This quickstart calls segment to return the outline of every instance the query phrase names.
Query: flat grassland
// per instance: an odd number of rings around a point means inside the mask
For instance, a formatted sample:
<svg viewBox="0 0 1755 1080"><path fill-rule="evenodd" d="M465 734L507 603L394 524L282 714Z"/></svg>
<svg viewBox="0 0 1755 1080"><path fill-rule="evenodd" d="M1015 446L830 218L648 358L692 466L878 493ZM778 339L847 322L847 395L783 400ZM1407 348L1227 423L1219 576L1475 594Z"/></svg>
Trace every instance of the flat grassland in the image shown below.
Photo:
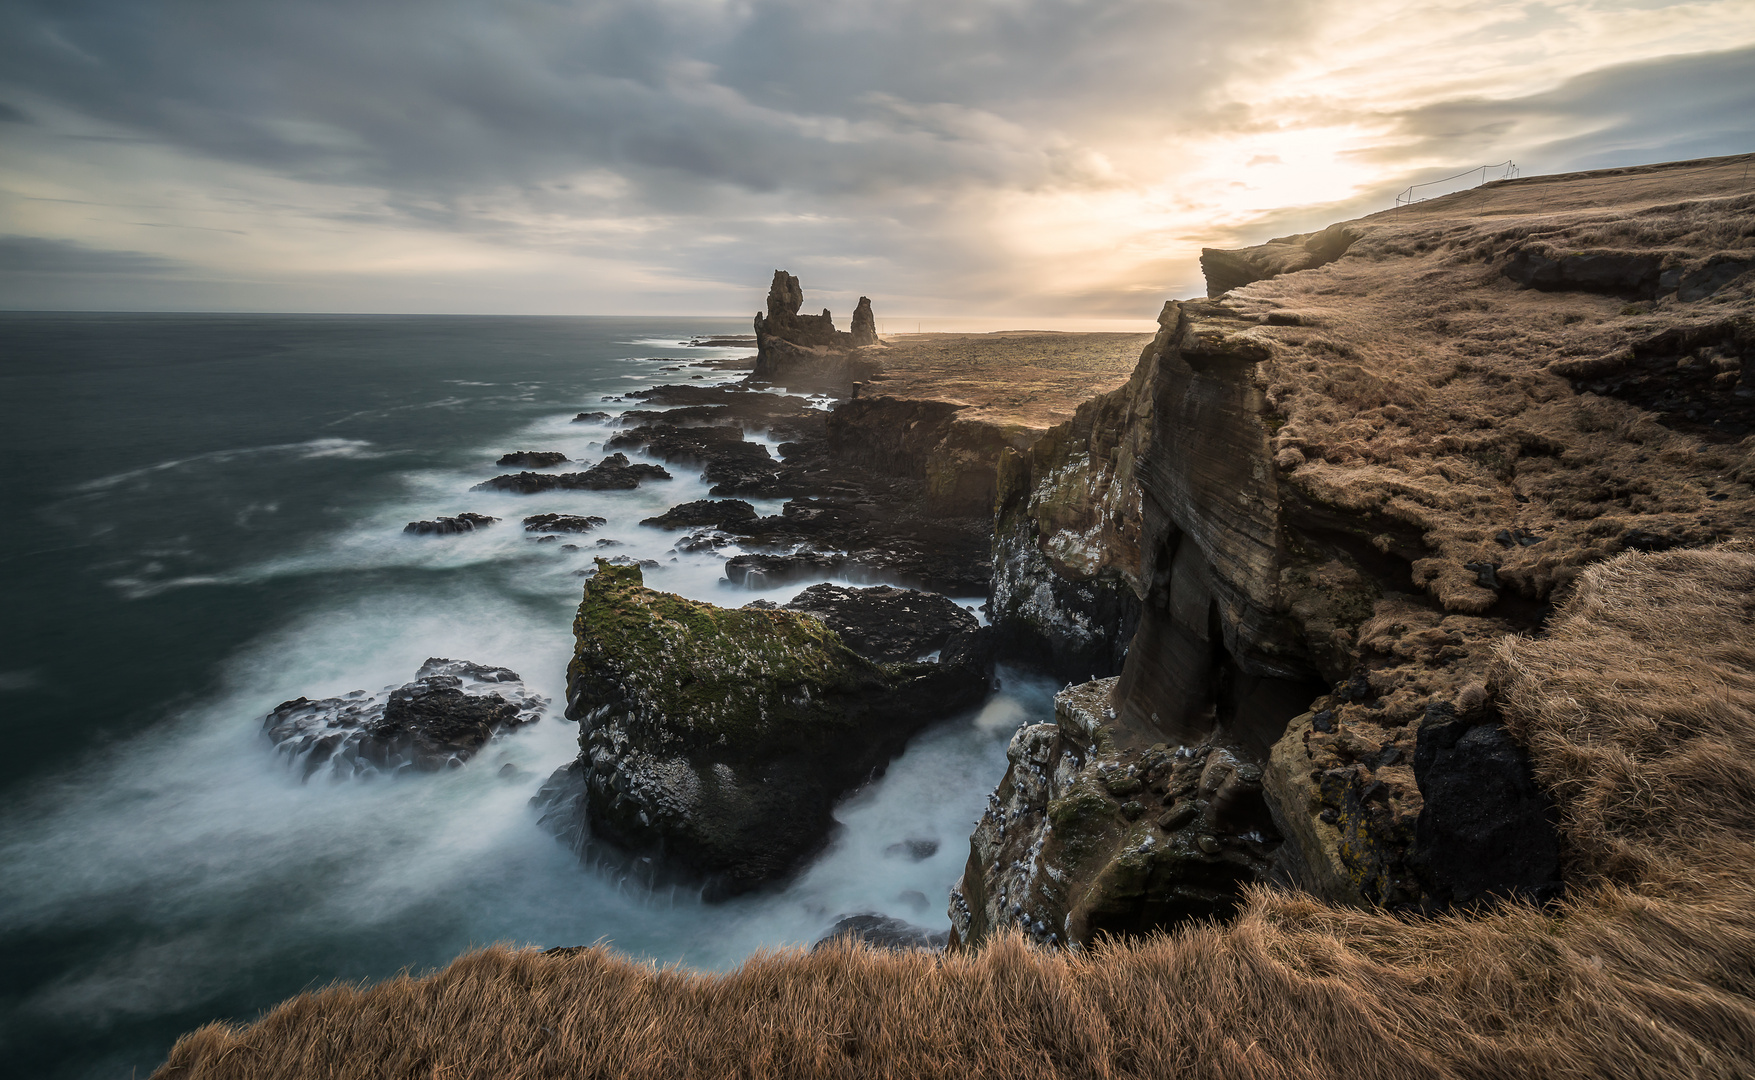
<svg viewBox="0 0 1755 1080"><path fill-rule="evenodd" d="M1081 402L1126 384L1152 334L1123 333L1063 333L1040 331L1006 331L981 334L928 333L889 337L879 354L885 371L862 388L862 396L887 396L901 399L942 401L965 406L958 419L1040 431L1071 419Z"/></svg>

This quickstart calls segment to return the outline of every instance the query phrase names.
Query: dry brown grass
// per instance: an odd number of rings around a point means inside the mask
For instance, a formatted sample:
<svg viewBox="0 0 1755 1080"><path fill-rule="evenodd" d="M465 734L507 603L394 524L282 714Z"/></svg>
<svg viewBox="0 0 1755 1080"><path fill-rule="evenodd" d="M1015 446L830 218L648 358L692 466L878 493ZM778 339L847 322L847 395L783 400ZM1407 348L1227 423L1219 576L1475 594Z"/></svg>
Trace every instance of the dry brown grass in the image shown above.
<svg viewBox="0 0 1755 1080"><path fill-rule="evenodd" d="M1525 906L1421 921L1323 905L1302 897L1256 890L1235 922L1071 953L1039 952L1011 936L976 952L938 958L846 947L760 955L723 976L655 968L595 947L557 956L498 947L466 955L435 975L299 995L248 1026L209 1025L181 1039L156 1077L943 1077L1440 1078L1747 1077L1755 1072L1755 585L1755 555L1737 548L1620 558L1589 568L1548 638L1502 643L1500 675L1509 712L1563 810L1573 893L1548 912Z"/></svg>
<svg viewBox="0 0 1755 1080"><path fill-rule="evenodd" d="M1497 183L1347 224L1359 238L1345 257L1329 265L1252 284L1228 294L1222 303L1237 314L1282 323L1248 331L1273 351L1257 374L1272 407L1285 419L1274 434L1274 453L1292 484L1323 503L1383 516L1419 539L1432 555L1415 578L1451 611L1481 612L1496 599L1463 567L1472 561L1498 564L1499 579L1530 599L1546 599L1571 582L1583 567L1621 551L1628 535L1665 535L1673 546L1697 546L1748 533L1755 523L1755 439L1712 439L1680 422L1666 425L1630 402L1575 389L1569 378L1665 335L1716 334L1736 324L1743 350L1755 333L1755 284L1735 282L1708 299L1683 303L1675 297L1632 303L1618 295L1521 290L1499 273L1515 246L1557 254L1583 250L1662 252L1679 267L1696 267L1721 254L1755 255L1755 193L1742 178L1747 160L1736 158ZM1538 542L1508 547L1492 539L1500 530L1521 529Z"/></svg>

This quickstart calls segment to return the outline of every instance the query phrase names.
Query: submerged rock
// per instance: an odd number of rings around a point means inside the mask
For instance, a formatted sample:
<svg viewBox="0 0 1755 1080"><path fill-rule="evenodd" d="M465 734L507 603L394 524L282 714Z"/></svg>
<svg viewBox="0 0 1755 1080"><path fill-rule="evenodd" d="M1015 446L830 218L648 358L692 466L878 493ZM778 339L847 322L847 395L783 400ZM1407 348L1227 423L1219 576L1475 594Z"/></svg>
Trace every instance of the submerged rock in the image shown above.
<svg viewBox="0 0 1755 1080"><path fill-rule="evenodd" d="M571 460L559 452L529 451L518 451L505 454L495 464L503 467L544 468L566 463Z"/></svg>
<svg viewBox="0 0 1755 1080"><path fill-rule="evenodd" d="M981 701L990 686L992 659L983 633L966 629L946 643L938 663L880 663L859 654L817 616L779 609L725 609L645 588L640 569L598 560L574 626L577 647L569 672L568 716L581 722L581 758L554 777L547 796L538 796L548 827L576 843L604 843L652 868L654 879L707 878L710 896L731 895L783 879L826 842L836 799L881 770L915 732L928 722ZM569 820L569 804L585 818Z"/></svg>
<svg viewBox="0 0 1755 1080"><path fill-rule="evenodd" d="M420 668L412 682L371 694L359 690L341 697L314 700L301 697L279 704L264 720L264 733L280 752L291 758L307 779L327 766L336 777L436 770L463 765L493 736L538 721L548 701L527 691L514 671L467 662L432 657Z"/></svg>
<svg viewBox="0 0 1755 1080"><path fill-rule="evenodd" d="M475 486L472 490L498 490L526 494L555 490L631 490L647 479L673 479L664 467L643 463L631 463L624 453L614 453L584 472L554 474L525 471L496 477Z"/></svg>
<svg viewBox="0 0 1755 1080"><path fill-rule="evenodd" d="M479 528L498 522L499 518L473 513L464 513L454 517L442 516L435 519L410 522L405 526L404 533L416 535L451 535L472 532Z"/></svg>
<svg viewBox="0 0 1755 1080"><path fill-rule="evenodd" d="M552 513L527 516L522 521L525 531L544 533L583 533L607 523L606 519L600 516L583 516Z"/></svg>

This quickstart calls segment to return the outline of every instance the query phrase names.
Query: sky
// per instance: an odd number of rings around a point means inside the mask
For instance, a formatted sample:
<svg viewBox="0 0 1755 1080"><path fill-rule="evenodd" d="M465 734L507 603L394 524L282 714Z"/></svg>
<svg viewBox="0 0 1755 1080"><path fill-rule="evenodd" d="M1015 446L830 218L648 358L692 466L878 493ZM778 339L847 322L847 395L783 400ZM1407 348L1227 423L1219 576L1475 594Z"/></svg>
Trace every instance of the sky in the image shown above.
<svg viewBox="0 0 1755 1080"><path fill-rule="evenodd" d="M1411 3L1378 0L49 0L0 0L0 309L746 315L760 306L775 267L801 276L808 308L828 306L844 319L859 295L871 296L883 331L907 319L1046 326L1148 325L1165 298L1200 295L1199 248L1248 245L1387 208L1406 186L1508 159L1527 175L1755 151L1755 0Z"/></svg>

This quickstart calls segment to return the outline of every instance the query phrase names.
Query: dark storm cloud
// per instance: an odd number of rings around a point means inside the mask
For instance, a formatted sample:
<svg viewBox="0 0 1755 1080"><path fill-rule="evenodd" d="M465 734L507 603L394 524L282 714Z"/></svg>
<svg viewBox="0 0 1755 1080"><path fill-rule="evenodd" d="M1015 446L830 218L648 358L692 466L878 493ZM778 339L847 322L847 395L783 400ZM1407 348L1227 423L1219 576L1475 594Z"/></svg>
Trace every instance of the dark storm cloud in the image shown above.
<svg viewBox="0 0 1755 1080"><path fill-rule="evenodd" d="M1488 149L1517 149L1528 171L1561 171L1735 153L1755 149L1755 48L1669 57L1599 69L1573 78L1546 92L1509 100L1468 99L1437 104L1408 113L1399 120L1397 135L1381 152L1386 161L1427 154L1464 162Z"/></svg>
<svg viewBox="0 0 1755 1080"><path fill-rule="evenodd" d="M66 241L26 236L0 235L0 275L31 277L46 275L153 275L184 270L184 265L174 260L139 252L106 250Z"/></svg>
<svg viewBox="0 0 1755 1080"><path fill-rule="evenodd" d="M641 178L643 194L657 206L700 199L702 181L761 193L792 187L829 195L951 183L1047 184L1090 180L1091 164L1047 132L1070 121L1096 123L1089 101L1190 97L1230 63L1219 46L1176 51L1181 40L1223 41L1259 22L1286 34L1297 27L1298 0L1258 6L1245 16L1218 5L1117 0L1093 4L1048 0L1002 5L956 0L857 6L825 3L495 3L165 2L130 0L15 2L0 15L0 80L66 107L196 152L308 179L371 185L442 199L492 185L531 185L593 167ZM1163 43L1166 63L1144 64L1143 42Z"/></svg>
<svg viewBox="0 0 1755 1080"><path fill-rule="evenodd" d="M27 124L32 122L31 118L21 110L16 107L4 102L0 102L0 123L22 123Z"/></svg>

